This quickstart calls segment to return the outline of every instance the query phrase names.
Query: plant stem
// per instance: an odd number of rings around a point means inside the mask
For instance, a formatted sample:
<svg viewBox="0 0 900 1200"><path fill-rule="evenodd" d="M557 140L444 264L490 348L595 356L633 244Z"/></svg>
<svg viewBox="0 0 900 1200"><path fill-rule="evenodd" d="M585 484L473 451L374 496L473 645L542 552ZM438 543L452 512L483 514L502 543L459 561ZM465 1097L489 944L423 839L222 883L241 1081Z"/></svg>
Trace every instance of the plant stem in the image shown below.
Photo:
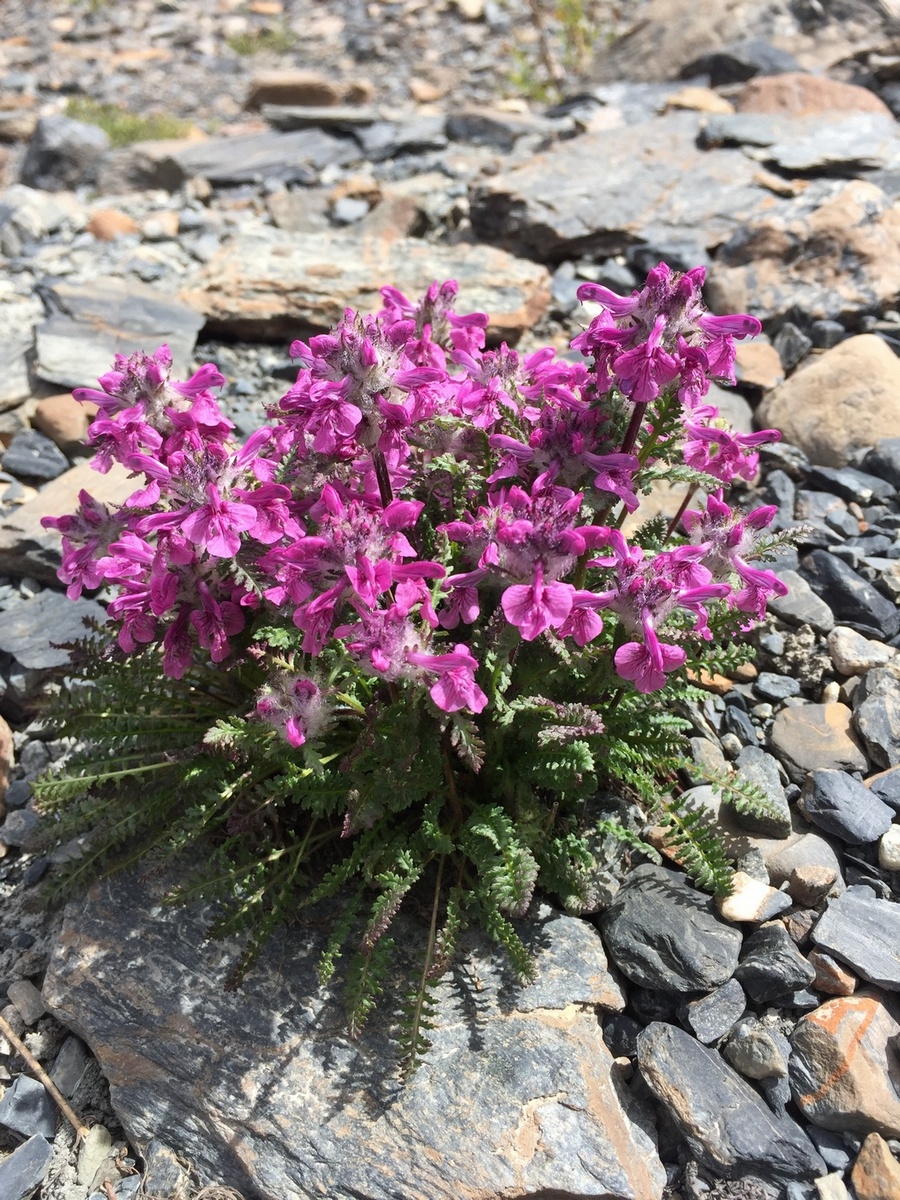
<svg viewBox="0 0 900 1200"><path fill-rule="evenodd" d="M676 528L697 488L696 484L690 486L680 505L678 510L670 522L667 528L663 544L669 540Z"/></svg>
<svg viewBox="0 0 900 1200"><path fill-rule="evenodd" d="M378 484L382 504L385 508L393 501L393 495L389 475L383 453L377 446L372 452L372 461Z"/></svg>
<svg viewBox="0 0 900 1200"><path fill-rule="evenodd" d="M552 83L561 94L562 92L563 73L559 66L556 62L551 49L539 0L528 0L533 24L538 36L538 43L542 62Z"/></svg>
<svg viewBox="0 0 900 1200"><path fill-rule="evenodd" d="M631 453L636 442L638 433L644 417L647 407L647 402L642 403L635 403L633 409L629 423L619 452L625 454Z"/></svg>
<svg viewBox="0 0 900 1200"><path fill-rule="evenodd" d="M80 1141L88 1134L89 1130L75 1113L64 1097L26 1045L18 1037L5 1019L0 1014L0 1032L10 1043L31 1069L52 1097L66 1118L76 1131L76 1137Z"/></svg>

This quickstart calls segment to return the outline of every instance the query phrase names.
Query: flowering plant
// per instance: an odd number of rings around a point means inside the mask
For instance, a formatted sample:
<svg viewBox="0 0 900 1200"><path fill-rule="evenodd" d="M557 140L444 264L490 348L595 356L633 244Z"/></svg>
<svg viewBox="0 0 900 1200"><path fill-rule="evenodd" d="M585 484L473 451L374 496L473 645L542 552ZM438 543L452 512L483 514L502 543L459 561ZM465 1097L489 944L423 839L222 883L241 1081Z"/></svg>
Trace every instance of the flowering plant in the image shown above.
<svg viewBox="0 0 900 1200"><path fill-rule="evenodd" d="M347 311L333 332L292 344L298 380L241 447L211 390L226 382L214 365L203 365L186 383L171 381L168 348L118 359L98 387L74 392L100 406L89 435L100 472L118 462L143 479L124 506L111 510L82 491L77 514L44 519L63 535L62 579L71 598L104 585L118 649L109 658L119 672L142 669L158 702L143 705L155 737L180 704L203 725L181 745L144 739L156 767L207 796L193 828L219 831L218 853L245 856L234 893L241 914L275 910L252 885L263 861L279 863L279 886L306 882L312 899L346 890L354 876L375 893L360 935L342 919L323 968L327 977L343 942L356 936L354 1021L368 1011L390 922L407 893L432 883L431 937L418 995L443 969L465 921L479 917L524 974L529 964L509 918L525 914L538 879L575 911L598 907L598 861L584 830L584 806L611 775L652 798L660 771L677 759L678 720L656 694L677 686L765 613L767 597L786 589L760 564L773 507L740 514L724 500L724 487L757 472L757 447L778 433L739 434L726 427L708 396L710 380L733 382L734 340L760 331L754 317L711 315L702 304L703 269L676 274L662 263L629 298L588 283L577 294L600 309L565 358L549 347L525 356L505 345L486 349L487 315L455 313L456 284L433 285L417 303L388 286L375 317ZM629 539L621 527L657 479L683 480L688 495L675 521L649 520ZM695 510L686 507L699 486L709 494Z"/></svg>

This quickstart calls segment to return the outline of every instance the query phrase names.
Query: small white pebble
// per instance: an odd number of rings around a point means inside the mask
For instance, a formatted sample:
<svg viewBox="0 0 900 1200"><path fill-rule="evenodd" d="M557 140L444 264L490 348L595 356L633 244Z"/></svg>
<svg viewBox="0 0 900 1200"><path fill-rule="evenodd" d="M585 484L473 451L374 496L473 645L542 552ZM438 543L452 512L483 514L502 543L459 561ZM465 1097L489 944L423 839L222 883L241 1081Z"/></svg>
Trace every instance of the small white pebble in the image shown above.
<svg viewBox="0 0 900 1200"><path fill-rule="evenodd" d="M880 867L885 870L894 871L900 871L900 825L894 824L880 837L878 852L878 859Z"/></svg>
<svg viewBox="0 0 900 1200"><path fill-rule="evenodd" d="M840 684L836 681L831 681L822 689L821 698L821 703L826 704L837 703L840 693Z"/></svg>

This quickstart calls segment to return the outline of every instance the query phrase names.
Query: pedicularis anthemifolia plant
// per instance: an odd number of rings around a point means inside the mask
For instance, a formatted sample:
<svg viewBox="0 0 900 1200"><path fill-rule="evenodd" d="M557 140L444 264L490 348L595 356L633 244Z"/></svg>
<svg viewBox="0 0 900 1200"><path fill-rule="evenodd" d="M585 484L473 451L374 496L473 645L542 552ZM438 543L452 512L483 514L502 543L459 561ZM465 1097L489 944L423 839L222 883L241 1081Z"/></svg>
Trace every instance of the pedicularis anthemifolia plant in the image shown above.
<svg viewBox="0 0 900 1200"><path fill-rule="evenodd" d="M450 962L461 929L475 920L507 948L517 972L527 976L531 962L511 920L525 915L537 884L576 913L598 907L598 844L618 826L587 816L600 786L615 781L663 827L674 853L703 885L728 890L728 865L702 818L662 793L680 765L685 724L676 703L693 694L687 671L729 662L736 634L764 615L768 595L786 591L772 572L754 564L776 543L764 535L775 509L736 513L723 498L722 485L756 474L757 446L777 433L735 434L706 400L711 379L733 382L734 341L761 328L752 316L712 316L701 303L702 268L678 275L661 264L629 298L588 283L578 293L601 311L571 344L584 358L571 362L548 347L524 357L506 346L485 350L486 315L454 313L455 283L434 284L417 304L388 286L376 317L347 312L332 333L293 343L298 380L241 447L211 392L225 380L209 363L183 383L169 380L169 350L117 358L114 371L74 396L100 405L89 435L101 473L117 461L145 479L122 508L111 510L82 491L78 514L44 520L63 534L62 578L71 597L106 586L116 642L79 642L61 706L67 729L87 742L62 776L45 779L38 791L57 837L92 828L84 856L70 868L71 881L154 849L182 851L204 836L204 868L178 892L221 901L220 931L251 930L245 967L276 921L298 906L334 896L343 902L320 971L328 979L344 947L353 947L347 974L351 1029L358 1030L383 983L391 922L406 897L427 916L428 945L406 1009L406 1049L413 1060L425 1046L430 989ZM685 482L681 524L649 519L629 541L620 526L660 478ZM704 505L686 509L698 486L709 493ZM623 827L623 843L643 844Z"/></svg>

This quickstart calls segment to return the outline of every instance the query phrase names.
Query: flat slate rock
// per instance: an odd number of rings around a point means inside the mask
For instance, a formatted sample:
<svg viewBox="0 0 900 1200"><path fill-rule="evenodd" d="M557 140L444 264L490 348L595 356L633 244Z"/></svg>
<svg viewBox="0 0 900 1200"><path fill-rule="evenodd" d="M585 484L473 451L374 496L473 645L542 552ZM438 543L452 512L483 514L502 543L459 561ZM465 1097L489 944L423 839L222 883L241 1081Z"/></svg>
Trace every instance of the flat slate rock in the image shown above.
<svg viewBox="0 0 900 1200"><path fill-rule="evenodd" d="M836 899L830 900L825 912L812 930L812 939L816 945L847 964L866 981L891 990L900 991L900 904L877 898L872 890L865 886L852 886Z"/></svg>
<svg viewBox="0 0 900 1200"><path fill-rule="evenodd" d="M867 671L853 697L854 711L854 721L873 762L880 767L887 768L900 765L900 672L895 665L887 667L876 667Z"/></svg>
<svg viewBox="0 0 900 1200"><path fill-rule="evenodd" d="M585 254L615 255L642 241L661 248L660 258L679 248L696 262L705 261L706 250L730 238L749 214L770 197L752 181L759 168L737 150L702 151L694 145L699 127L698 115L679 111L639 124L592 134L559 143L516 168L477 185L471 192L471 218L476 237L524 253L541 261L556 261Z"/></svg>
<svg viewBox="0 0 900 1200"><path fill-rule="evenodd" d="M877 169L890 169L900 166L900 140L896 122L887 114L863 112L842 114L839 118L823 121L821 114L793 117L780 114L740 112L732 114L715 114L710 116L700 138L705 146L740 145L749 148L752 156L789 171L838 173L843 175Z"/></svg>
<svg viewBox="0 0 900 1200"><path fill-rule="evenodd" d="M601 939L581 922L555 913L521 927L536 952L538 991L521 993L495 953L473 937L468 962L477 972L480 986L464 962L438 985L432 1048L405 1088L395 1078L396 1047L388 1037L389 1015L375 1014L357 1041L345 1036L341 995L323 995L314 976L329 929L322 921L277 933L238 992L226 992L221 984L241 956L238 940L209 941L210 907L174 910L159 903L175 878L142 880L117 875L69 906L43 989L50 1010L91 1045L110 1084L113 1107L136 1148L156 1137L194 1165L202 1182L228 1183L244 1194L303 1200L313 1194L376 1200L480 1200L533 1195L660 1200L666 1178L651 1139L629 1118L595 1011L611 989ZM428 931L399 918L394 930L400 956L410 966ZM385 990L398 992L402 981L388 977ZM584 926L570 939L571 924Z"/></svg>
<svg viewBox="0 0 900 1200"><path fill-rule="evenodd" d="M806 1133L789 1116L774 1114L756 1090L722 1060L721 1056L678 1027L658 1022L651 1024L639 1035L637 1057L642 1076L676 1123L698 1163L716 1175L731 1179L752 1175L782 1182L815 1178L825 1173L825 1165Z"/></svg>
<svg viewBox="0 0 900 1200"><path fill-rule="evenodd" d="M0 628L0 653L8 654L27 671L45 670L65 664L69 659L68 651L52 648L51 641L61 643L86 636L83 619L87 617L103 622L106 615L102 606L95 601L82 598L76 601L69 600L63 593L47 589L4 613Z"/></svg>
<svg viewBox="0 0 900 1200"><path fill-rule="evenodd" d="M207 320L213 330L233 336L288 341L312 330L331 329L348 306L364 313L377 311L383 306L380 287L394 285L412 299L419 298L434 281L457 280L460 288L457 312L486 311L491 319L489 337L514 342L546 312L550 298L550 277L545 268L490 247L474 245L444 246L409 238L357 237L347 233L310 234L281 232L270 235L240 235L225 245L185 286L180 296Z"/></svg>
<svg viewBox="0 0 900 1200"><path fill-rule="evenodd" d="M818 770L810 773L803 788L800 806L805 816L815 825L851 845L875 842L890 828L895 814L892 808L884 802L870 789L846 772L834 770Z"/></svg>
<svg viewBox="0 0 900 1200"><path fill-rule="evenodd" d="M159 291L135 282L109 278L82 284L58 280L47 285L42 293L52 314L36 330L37 361L34 370L41 379L66 387L95 386L98 377L110 371L115 353L129 355L137 351L152 353L164 342L173 351L173 378L187 377L197 336L204 322L195 310Z"/></svg>
<svg viewBox="0 0 900 1200"><path fill-rule="evenodd" d="M40 1134L36 1134L15 1149L12 1154L0 1162L0 1194L7 1200L28 1200L43 1180L49 1168L53 1152L51 1143Z"/></svg>
<svg viewBox="0 0 900 1200"><path fill-rule="evenodd" d="M14 436L7 449L0 459L0 467L5 471L19 478L42 482L56 478L65 472L69 466L68 460L52 440L34 429L25 429Z"/></svg>
<svg viewBox="0 0 900 1200"><path fill-rule="evenodd" d="M319 128L308 128L285 133L273 131L233 137L214 138L185 145L171 153L169 160L185 179L201 176L215 186L232 186L275 180L284 183L312 183L321 169L330 164L342 165L361 157L360 149L353 140L335 137Z"/></svg>
<svg viewBox="0 0 900 1200"><path fill-rule="evenodd" d="M648 989L685 993L708 991L727 982L734 975L742 940L741 931L719 919L710 897L690 886L683 874L650 864L642 864L629 874L612 904L600 917L600 924L609 953L615 964L632 982Z"/></svg>
<svg viewBox="0 0 900 1200"><path fill-rule="evenodd" d="M783 708L776 716L769 734L771 749L784 766L791 780L800 785L804 783L808 772L819 769L833 769L851 771L866 771L868 765L866 756L852 727L852 712L845 704L812 704Z"/></svg>

